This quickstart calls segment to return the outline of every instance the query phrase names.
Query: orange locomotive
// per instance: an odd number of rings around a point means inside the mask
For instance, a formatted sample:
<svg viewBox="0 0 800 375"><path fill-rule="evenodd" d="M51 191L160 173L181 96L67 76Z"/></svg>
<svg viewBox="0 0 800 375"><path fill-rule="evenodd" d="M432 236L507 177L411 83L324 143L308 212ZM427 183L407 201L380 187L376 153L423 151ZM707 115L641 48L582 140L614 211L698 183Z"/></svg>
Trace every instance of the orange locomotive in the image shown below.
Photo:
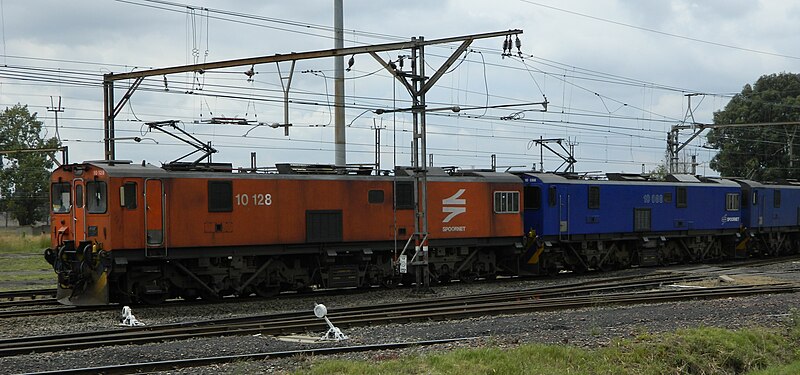
<svg viewBox="0 0 800 375"><path fill-rule="evenodd" d="M229 167L217 172L211 164L204 170L179 170L121 161L100 161L60 166L52 175L51 197L52 247L44 253L58 275L58 298L62 303L80 305L135 302L156 303L172 297L215 299L227 295L271 295L280 291L313 287L354 287L401 282L397 258L414 232L414 179L401 168L392 177L357 173L314 173L312 169L280 165L277 173L232 173ZM446 173L433 167L427 174L429 268L433 277L443 281L452 278L467 279L517 273L517 255L522 247L521 180L513 175L489 172Z"/></svg>

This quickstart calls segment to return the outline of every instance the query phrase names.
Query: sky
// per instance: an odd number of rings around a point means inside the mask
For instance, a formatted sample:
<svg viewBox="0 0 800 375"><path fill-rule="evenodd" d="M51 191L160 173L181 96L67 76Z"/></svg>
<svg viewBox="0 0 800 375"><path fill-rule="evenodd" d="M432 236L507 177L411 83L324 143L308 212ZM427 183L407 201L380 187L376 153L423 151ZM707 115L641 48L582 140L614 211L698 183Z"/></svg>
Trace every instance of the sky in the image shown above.
<svg viewBox="0 0 800 375"><path fill-rule="evenodd" d="M563 170L562 159L532 142L538 139L560 139L567 150L573 144L576 172L648 172L663 164L668 130L676 124L713 122L713 112L722 110L733 95L765 74L800 71L800 3L792 1L712 0L564 1L534 0L456 1L344 1L345 47L404 41L421 36L427 40L520 29L521 55L501 56L503 37L476 40L426 95L429 108L461 107L462 112L436 111L427 116L428 164L488 169L495 154L497 168ZM333 1L213 1L171 2L147 0L102 1L0 0L2 39L0 62L0 104L3 108L23 103L43 121L47 137L57 136L69 149L70 162L103 159L103 74L333 48ZM253 151L260 167L283 163L334 164L333 95L333 58L297 61L289 90L289 133L262 124L284 123L283 86L288 81L290 63L256 65L248 80L249 66L147 78L116 118L116 158L160 165L180 158L194 149L166 134L149 130L147 122L177 120L179 128L218 150L212 160L249 168ZM374 164L377 132L380 136L380 168L411 164L412 122L409 112L374 113L379 109L409 108L409 95L371 56L361 54L345 75L347 164ZM699 136L686 147L685 159L696 154L698 175L718 175L707 164L714 154ZM426 72L430 77L454 51L457 44L442 44L425 48ZM211 117L232 117L249 121L249 125L209 124ZM380 52L382 59L396 61L410 51ZM117 81L115 96L120 99L131 82ZM692 132L684 129L679 140L687 140ZM547 144L565 154L556 142ZM534 103L548 101L547 110Z"/></svg>

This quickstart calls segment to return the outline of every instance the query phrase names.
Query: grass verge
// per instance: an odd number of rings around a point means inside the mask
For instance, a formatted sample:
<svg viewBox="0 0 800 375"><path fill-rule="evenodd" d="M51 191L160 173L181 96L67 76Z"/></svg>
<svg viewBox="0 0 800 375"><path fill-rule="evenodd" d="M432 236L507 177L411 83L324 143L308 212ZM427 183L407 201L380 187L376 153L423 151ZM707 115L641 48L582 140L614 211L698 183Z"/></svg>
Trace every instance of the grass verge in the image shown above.
<svg viewBox="0 0 800 375"><path fill-rule="evenodd" d="M673 333L654 335L644 334L634 339L616 340L610 346L594 349L585 349L563 345L530 344L508 349L491 348L463 349L441 354L419 355L381 361L381 353L369 361L355 361L311 359L308 368L297 370L298 374L554 374L742 374L751 373L761 375L800 373L800 326L798 322L800 314L794 313L789 329L750 328L737 330L729 330L709 327L679 330Z"/></svg>
<svg viewBox="0 0 800 375"><path fill-rule="evenodd" d="M55 276L49 264L44 259L42 250L50 246L50 240L49 235L0 234L0 291L31 289L36 289L54 286Z"/></svg>
<svg viewBox="0 0 800 375"><path fill-rule="evenodd" d="M23 234L0 234L0 255L5 254L42 254L43 249L50 247L50 234L32 235Z"/></svg>

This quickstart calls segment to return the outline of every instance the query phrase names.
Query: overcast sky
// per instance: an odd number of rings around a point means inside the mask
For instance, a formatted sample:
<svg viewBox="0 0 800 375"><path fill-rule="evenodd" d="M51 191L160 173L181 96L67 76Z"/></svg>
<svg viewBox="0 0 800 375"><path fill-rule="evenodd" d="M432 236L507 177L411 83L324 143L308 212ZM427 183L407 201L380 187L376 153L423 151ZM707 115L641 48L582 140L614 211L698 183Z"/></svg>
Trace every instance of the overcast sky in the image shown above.
<svg viewBox="0 0 800 375"><path fill-rule="evenodd" d="M654 169L664 158L667 131L687 117L687 93L705 93L691 98L695 122L711 123L713 112L723 109L730 97L765 74L800 71L800 2L789 1L716 0L712 1L550 1L344 1L345 47L407 40L415 35L433 39L521 28L522 58L500 57L503 38L477 40L428 94L429 107L477 108L456 113L442 112L428 116L428 149L436 166L489 167L493 153L499 166L539 167L540 151L530 141L539 138L565 138L575 143L576 171L635 172ZM102 74L332 48L333 1L196 1L178 4L142 0L110 1L2 1L2 65L0 72L0 105L26 104L44 121L49 137L57 134L50 99L61 97L58 135L69 148L71 161L102 159ZM251 152L256 152L261 167L284 162L333 164L334 132L332 123L333 59L298 61L291 85L290 136L268 126L216 125L202 123L212 117L235 117L262 123L283 122L281 81L275 64L257 65L252 81L243 73L251 67L165 77L148 78L117 118L117 138L142 137L143 142L117 141L117 158L156 163L172 161L191 151L167 135L147 132L146 121L181 120L181 128L218 149L213 161L249 167ZM381 167L410 164L411 118L407 113L376 115L374 109L407 108L409 96L369 55L357 55L351 71L346 73L347 161L352 164L373 163L376 126L381 128ZM430 76L456 48L453 44L426 48L427 71ZM713 155L700 136L686 150L698 156L700 174L715 175L706 163ZM544 169L554 170L562 161L545 150ZM540 112L541 106L520 104L544 101L549 101L548 112ZM381 54L382 58L395 60L407 50ZM116 96L121 97L129 82L119 81ZM288 75L289 62L280 66L284 76ZM512 103L515 107L482 109Z"/></svg>

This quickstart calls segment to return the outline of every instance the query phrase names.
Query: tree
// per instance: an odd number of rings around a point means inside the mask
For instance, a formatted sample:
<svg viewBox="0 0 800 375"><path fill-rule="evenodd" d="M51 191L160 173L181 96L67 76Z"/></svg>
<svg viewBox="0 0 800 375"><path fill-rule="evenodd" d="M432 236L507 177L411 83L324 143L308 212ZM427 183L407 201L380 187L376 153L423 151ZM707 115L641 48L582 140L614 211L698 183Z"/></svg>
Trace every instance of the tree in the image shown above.
<svg viewBox="0 0 800 375"><path fill-rule="evenodd" d="M651 180L664 181L669 173L667 166L667 161L663 161L657 165L655 169L651 170L647 173Z"/></svg>
<svg viewBox="0 0 800 375"><path fill-rule="evenodd" d="M11 153L4 156L2 168L0 168L0 207L11 214L22 225L29 225L45 219L48 213L49 189L49 170L53 167L53 163L45 153ZM36 113L31 114L26 106L18 104L13 107L5 109L0 115L0 151L51 148L59 147L59 143L56 138L44 139L41 134L43 123L36 118Z"/></svg>
<svg viewBox="0 0 800 375"><path fill-rule="evenodd" d="M720 150L710 163L710 167L725 176L738 176L760 181L771 181L788 178L796 179L800 178L800 158L798 158L800 138L799 125L775 125L773 126L729 127L712 129L707 136L709 145ZM759 78L754 85L746 84L740 94L735 95L723 110L714 113L714 124L781 122L800 122L800 74L781 73L766 75Z"/></svg>

